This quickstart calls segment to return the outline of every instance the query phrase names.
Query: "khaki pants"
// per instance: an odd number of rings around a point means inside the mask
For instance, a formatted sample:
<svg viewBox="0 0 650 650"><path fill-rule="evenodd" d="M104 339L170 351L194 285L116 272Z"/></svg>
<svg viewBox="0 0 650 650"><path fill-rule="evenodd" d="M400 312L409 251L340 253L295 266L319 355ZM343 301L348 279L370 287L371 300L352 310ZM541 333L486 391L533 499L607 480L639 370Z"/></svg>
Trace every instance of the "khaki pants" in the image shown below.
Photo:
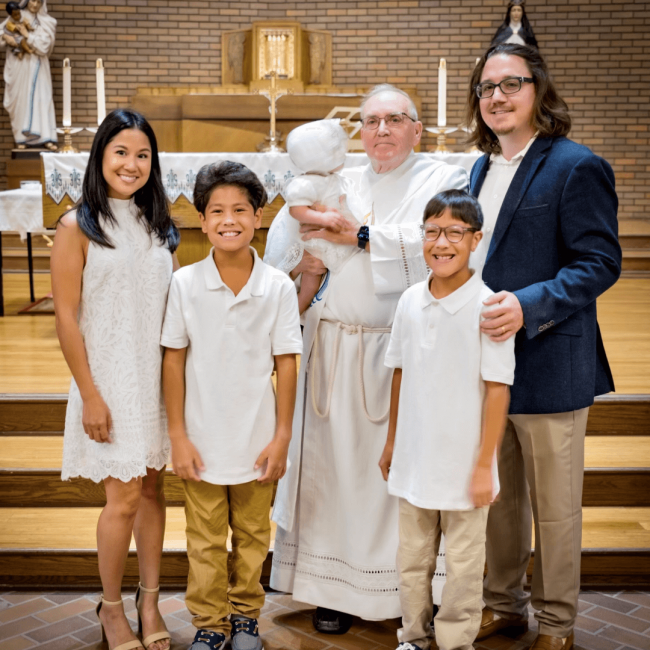
<svg viewBox="0 0 650 650"><path fill-rule="evenodd" d="M531 600L539 626L539 633L559 637L567 637L572 631L577 612L577 603L580 586L580 572L582 529L582 492L584 468L584 441L588 412L586 408L577 411L555 414L529 415L510 415L499 454L500 499L490 510L487 532L487 557L488 573L484 585L484 599L487 606L502 617L527 616L527 604ZM533 516L535 527L535 556L531 596L524 591L526 571L530 557L532 521Z"/></svg>
<svg viewBox="0 0 650 650"><path fill-rule="evenodd" d="M260 583L263 562L269 553L271 525L269 516L274 484L262 484L256 481L237 485L216 485L205 482L184 481L186 500L185 508L187 524L187 550L189 562L188 588L186 594L186 605L193 617L193 623L197 628L210 630L228 635L230 631L229 614L237 614L257 619L264 602L264 590ZM228 552L226 546L229 524L232 530L232 554L231 573L228 575Z"/></svg>
<svg viewBox="0 0 650 650"><path fill-rule="evenodd" d="M400 498L399 527L398 567L403 628L398 631L398 641L415 644L424 650L429 649L433 636L430 625L433 611L432 585L441 534L445 534L445 546L447 579L442 592L442 604L435 620L435 639L440 650L471 649L480 627L482 604L481 594L485 560L485 541L488 507L465 511L440 511L419 508Z"/></svg>

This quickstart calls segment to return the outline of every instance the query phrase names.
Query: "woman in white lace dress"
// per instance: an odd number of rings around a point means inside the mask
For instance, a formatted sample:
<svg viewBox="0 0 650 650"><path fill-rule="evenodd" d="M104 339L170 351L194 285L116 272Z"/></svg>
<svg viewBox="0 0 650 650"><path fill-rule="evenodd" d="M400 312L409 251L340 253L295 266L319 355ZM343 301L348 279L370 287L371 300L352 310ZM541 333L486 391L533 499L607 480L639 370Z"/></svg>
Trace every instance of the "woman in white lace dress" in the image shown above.
<svg viewBox="0 0 650 650"><path fill-rule="evenodd" d="M161 179L155 135L146 120L133 110L119 109L108 115L95 136L83 184L83 195L77 207L63 216L58 226L51 261L57 331L63 352L73 376L66 415L62 480L81 476L104 484L108 502L100 515L97 531L99 570L104 592L97 612L111 650L145 647L149 650L166 650L171 642L158 609L158 583L165 519L163 476L168 457L169 445L161 393L161 349L159 343L174 255L180 236L171 219ZM132 532L137 544L141 584L137 600L143 643L136 639L125 617L121 599L121 584Z"/></svg>

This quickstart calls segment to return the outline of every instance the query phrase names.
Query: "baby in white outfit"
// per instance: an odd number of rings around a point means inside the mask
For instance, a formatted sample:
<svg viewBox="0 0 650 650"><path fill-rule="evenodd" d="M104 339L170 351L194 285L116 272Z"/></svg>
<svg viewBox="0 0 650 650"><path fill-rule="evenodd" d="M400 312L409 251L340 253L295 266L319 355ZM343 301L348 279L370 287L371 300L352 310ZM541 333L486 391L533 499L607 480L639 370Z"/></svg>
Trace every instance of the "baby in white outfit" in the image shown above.
<svg viewBox="0 0 650 650"><path fill-rule="evenodd" d="M337 120L318 120L299 126L289 134L286 144L288 153L293 163L305 173L291 180L285 191L286 204L274 219L272 245L265 253L265 262L289 273L300 262L304 250L318 258L331 273L336 273L349 258L358 251L357 247L332 243L318 237L304 242L300 230L301 225L317 226L338 232L342 224L341 215L347 219L359 223L359 211L352 181L337 172L344 166L347 149L347 135ZM309 306L320 286L321 276L302 273L299 300L301 313Z"/></svg>

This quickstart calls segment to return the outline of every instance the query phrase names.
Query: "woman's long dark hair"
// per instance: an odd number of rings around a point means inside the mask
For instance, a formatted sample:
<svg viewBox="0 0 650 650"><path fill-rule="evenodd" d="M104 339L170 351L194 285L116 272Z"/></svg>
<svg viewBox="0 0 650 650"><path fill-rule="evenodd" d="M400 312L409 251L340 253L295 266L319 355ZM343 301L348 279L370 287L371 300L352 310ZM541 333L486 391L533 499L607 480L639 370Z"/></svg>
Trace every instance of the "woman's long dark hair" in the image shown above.
<svg viewBox="0 0 650 650"><path fill-rule="evenodd" d="M97 131L92 146L83 182L81 199L76 207L78 224L82 232L92 241L101 246L110 248L114 247L102 226L102 220L115 225L116 219L110 207L106 182L103 175L103 157L106 146L120 132L126 129L138 129L146 135L151 147L151 172L146 184L134 193L133 197L135 204L139 209L139 217L144 223L149 233L155 233L160 242L167 245L170 251L175 252L180 240L179 232L172 220L168 201L163 187L156 138L152 128L142 115L132 109L116 109L107 115Z"/></svg>

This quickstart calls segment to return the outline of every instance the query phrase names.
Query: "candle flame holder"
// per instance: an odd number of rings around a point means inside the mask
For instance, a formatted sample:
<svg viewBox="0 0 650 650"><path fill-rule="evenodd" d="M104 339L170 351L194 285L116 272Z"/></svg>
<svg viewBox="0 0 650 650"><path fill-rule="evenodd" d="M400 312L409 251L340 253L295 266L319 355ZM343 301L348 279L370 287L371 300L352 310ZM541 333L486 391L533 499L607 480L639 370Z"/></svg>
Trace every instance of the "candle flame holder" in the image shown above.
<svg viewBox="0 0 650 650"><path fill-rule="evenodd" d="M449 153L450 151L446 145L446 136L458 130L458 127L442 127L427 127L425 130L430 133L437 135L437 146L435 150L436 153Z"/></svg>
<svg viewBox="0 0 650 650"><path fill-rule="evenodd" d="M82 128L65 126L61 128L57 128L57 133L64 134L64 143L63 147L58 151L61 153L79 153L79 150L75 148L72 144L72 135L76 134L83 130Z"/></svg>

